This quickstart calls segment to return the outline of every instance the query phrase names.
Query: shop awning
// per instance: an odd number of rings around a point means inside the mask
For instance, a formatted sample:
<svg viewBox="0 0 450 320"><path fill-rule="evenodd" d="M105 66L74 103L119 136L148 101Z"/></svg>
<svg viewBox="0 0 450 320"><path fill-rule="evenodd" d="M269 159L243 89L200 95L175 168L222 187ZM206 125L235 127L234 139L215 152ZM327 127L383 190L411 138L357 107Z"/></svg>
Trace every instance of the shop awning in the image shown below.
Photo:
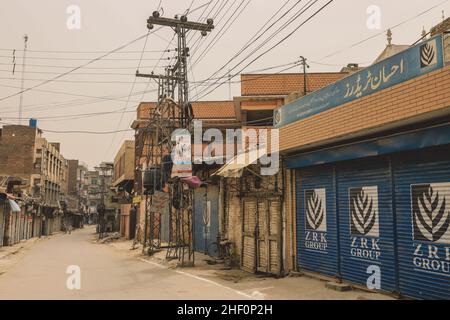
<svg viewBox="0 0 450 320"><path fill-rule="evenodd" d="M13 213L17 213L21 212L21 209L19 205L14 200L10 199L8 199L8 202L10 206Z"/></svg>
<svg viewBox="0 0 450 320"><path fill-rule="evenodd" d="M266 149L261 149L259 150L255 150L247 151L237 155L229 161L221 168L214 174L220 176L230 178L237 178L241 177L243 172L245 168L253 164L256 164L259 159L266 155Z"/></svg>
<svg viewBox="0 0 450 320"><path fill-rule="evenodd" d="M396 134L384 137L346 145L297 155L290 157L286 160L286 165L289 169L293 169L344 161L389 154L450 144L450 123L444 125L436 126L404 133Z"/></svg>

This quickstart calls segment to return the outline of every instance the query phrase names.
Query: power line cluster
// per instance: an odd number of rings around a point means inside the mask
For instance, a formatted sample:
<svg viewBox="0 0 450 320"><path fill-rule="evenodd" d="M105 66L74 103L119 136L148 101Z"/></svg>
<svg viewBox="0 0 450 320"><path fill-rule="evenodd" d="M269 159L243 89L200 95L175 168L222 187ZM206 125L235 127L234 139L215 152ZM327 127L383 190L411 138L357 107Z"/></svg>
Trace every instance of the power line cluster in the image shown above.
<svg viewBox="0 0 450 320"><path fill-rule="evenodd" d="M157 91L150 88L152 81L138 82L135 77L131 82L124 79L110 79L110 77L131 77L134 73L121 72L116 70L151 70L164 69L172 65L178 53L174 46L174 37L166 39L158 35L160 27L110 51L45 50L28 50L27 60L48 60L52 62L39 64L34 62L26 65L37 69L26 71L27 75L37 74L36 78L24 77L24 81L34 81L38 83L10 95L0 98L0 102L30 91L77 97L77 99L40 104L24 105L24 111L36 113L44 111L87 106L97 103L109 101L125 104L122 108L113 111L93 113L76 113L64 116L42 117L43 120L54 121L66 119L84 119L109 114L121 114L118 129L125 113L130 113L129 103L133 103L133 109L146 95ZM197 101L203 99L227 83L237 84L242 82L235 79L252 65L284 43L333 2L335 0L286 0L280 6L238 50L216 70L204 79L195 81L194 70L211 52L242 16L253 0L236 1L218 0L211 0L192 8L196 0L193 0L188 8L184 13L189 16L196 12L200 13L197 19L199 23L206 21L207 17L214 17L216 31L211 38L205 38L200 35L193 35L187 39L190 50L190 63L189 72L192 77L190 92L195 92L191 101ZM94 85L110 84L131 85L131 92L106 96L94 96L55 90L45 90L40 88L50 83L64 83ZM0 80L17 81L16 74L22 74L23 70L12 70L12 58L21 59L25 50L9 48L0 48L0 74ZM150 36L154 36L167 43L167 47L161 50L147 49L145 44L143 50L126 50L126 48L143 40L147 41ZM322 61L335 55L358 46L385 33L383 31L370 37L361 40L347 47L324 56L324 58L317 61L309 60L313 64L336 66ZM298 61L252 71L256 73L270 70L275 74L282 73L300 66ZM403 25L450 1L445 0L392 27L392 29ZM115 60L125 62L137 62L137 66L92 66L92 64L102 62L117 62ZM14 113L14 107L2 108L2 115ZM21 89L19 86L0 84L1 88ZM145 84L145 90L134 91L137 84ZM65 63L75 61L87 61L78 66ZM90 80L67 78L68 77L90 77ZM91 76L108 77L108 79L91 79ZM158 6L158 11L163 11L162 0ZM154 61L144 65L143 61ZM48 79L39 75L50 75ZM149 56L157 53L158 57ZM51 72L45 69L56 69ZM243 81L254 81L258 78ZM131 99L138 96L142 99ZM67 70L59 73L58 70Z"/></svg>

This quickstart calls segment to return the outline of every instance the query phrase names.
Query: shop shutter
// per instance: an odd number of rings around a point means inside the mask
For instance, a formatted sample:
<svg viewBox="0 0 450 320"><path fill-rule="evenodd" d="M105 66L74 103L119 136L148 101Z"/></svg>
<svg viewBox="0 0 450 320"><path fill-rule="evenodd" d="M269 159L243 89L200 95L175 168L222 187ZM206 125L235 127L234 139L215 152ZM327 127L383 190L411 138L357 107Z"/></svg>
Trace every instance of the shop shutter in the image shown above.
<svg viewBox="0 0 450 320"><path fill-rule="evenodd" d="M268 251L269 249L268 257L269 261L268 263L269 273L274 274L280 274L280 254L279 247L281 246L280 241L279 233L280 227L280 200L269 200L268 219L269 219L268 228Z"/></svg>
<svg viewBox="0 0 450 320"><path fill-rule="evenodd" d="M301 268L307 270L334 276L338 275L338 249L337 238L334 172L333 166L322 166L300 170L297 176L297 239L298 263Z"/></svg>
<svg viewBox="0 0 450 320"><path fill-rule="evenodd" d="M339 238L341 273L344 280L364 286L370 284L369 288L378 288L378 284L381 290L391 292L395 291L396 287L394 243L394 221L393 214L391 173L389 161L384 157L373 158L342 163L337 166Z"/></svg>
<svg viewBox="0 0 450 320"><path fill-rule="evenodd" d="M268 207L267 201L262 200L264 201L258 200L257 221L258 221L257 228L257 271L265 273L268 273L268 245L267 247L268 233L267 235L268 227L266 221L267 221Z"/></svg>
<svg viewBox="0 0 450 320"><path fill-rule="evenodd" d="M217 186L210 185L206 188L199 188L195 190L194 196L195 206L194 204L195 218L195 250L207 254L214 256L218 255L217 239L219 234L219 219L218 215L219 201L219 190Z"/></svg>
<svg viewBox="0 0 450 320"><path fill-rule="evenodd" d="M450 299L450 176L450 148L443 148L429 149L419 152L403 154L394 159L394 164L397 217L399 264L399 278L400 292L404 295L415 298L424 299Z"/></svg>
<svg viewBox="0 0 450 320"><path fill-rule="evenodd" d="M243 270L254 273L256 270L256 236L255 238L256 230L256 218L257 204L256 199L243 199L243 230L242 251L242 255L241 262Z"/></svg>

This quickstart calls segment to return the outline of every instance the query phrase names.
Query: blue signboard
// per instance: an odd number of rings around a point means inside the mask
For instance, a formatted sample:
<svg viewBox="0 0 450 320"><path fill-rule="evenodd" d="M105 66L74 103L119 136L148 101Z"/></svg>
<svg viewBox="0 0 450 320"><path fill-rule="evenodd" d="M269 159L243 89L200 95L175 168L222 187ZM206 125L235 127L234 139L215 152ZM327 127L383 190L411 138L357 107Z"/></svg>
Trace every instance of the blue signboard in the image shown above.
<svg viewBox="0 0 450 320"><path fill-rule="evenodd" d="M317 114L398 84L444 67L442 34L425 41L391 57L373 65L363 70L353 74L337 82L299 99L274 111L274 127L280 128L296 121L310 117Z"/></svg>

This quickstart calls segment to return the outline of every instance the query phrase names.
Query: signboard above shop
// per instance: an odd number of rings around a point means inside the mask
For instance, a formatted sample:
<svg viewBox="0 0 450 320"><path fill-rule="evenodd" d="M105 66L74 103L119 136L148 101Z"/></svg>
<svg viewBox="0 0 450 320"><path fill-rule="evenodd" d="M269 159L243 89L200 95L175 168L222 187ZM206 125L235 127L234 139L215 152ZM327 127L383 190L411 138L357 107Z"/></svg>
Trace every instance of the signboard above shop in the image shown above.
<svg viewBox="0 0 450 320"><path fill-rule="evenodd" d="M355 73L337 82L301 98L274 111L274 127L279 128L292 123L312 116L369 95L444 67L443 46L442 34L425 41L404 51L377 63L365 69Z"/></svg>

